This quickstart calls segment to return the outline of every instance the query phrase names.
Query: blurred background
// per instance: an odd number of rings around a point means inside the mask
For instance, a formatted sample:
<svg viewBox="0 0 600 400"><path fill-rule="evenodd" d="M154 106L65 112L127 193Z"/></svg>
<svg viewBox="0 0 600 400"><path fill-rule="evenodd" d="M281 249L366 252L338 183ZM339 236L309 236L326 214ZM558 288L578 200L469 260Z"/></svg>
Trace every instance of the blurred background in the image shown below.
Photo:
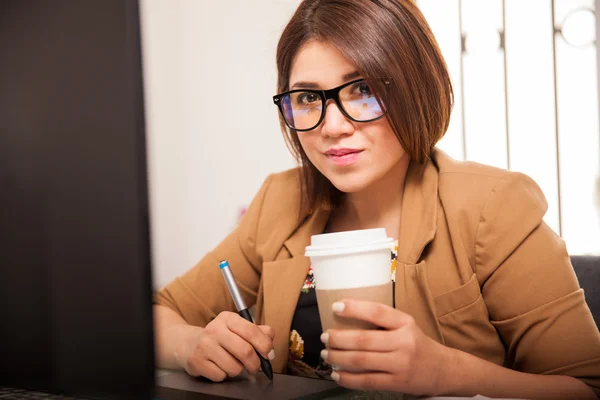
<svg viewBox="0 0 600 400"><path fill-rule="evenodd" d="M187 270L229 233L267 175L296 166L285 145L279 127L277 110L270 99L276 90L275 50L279 36L300 0L230 0L224 3L206 0L140 0L146 105L154 272L154 287L160 287ZM547 197L549 208L544 220L565 239L570 254L600 254L600 151L598 62L596 14L600 0L417 0L431 26L446 59L454 83L455 103L450 128L438 146L455 158L470 160L525 173L537 181Z"/></svg>

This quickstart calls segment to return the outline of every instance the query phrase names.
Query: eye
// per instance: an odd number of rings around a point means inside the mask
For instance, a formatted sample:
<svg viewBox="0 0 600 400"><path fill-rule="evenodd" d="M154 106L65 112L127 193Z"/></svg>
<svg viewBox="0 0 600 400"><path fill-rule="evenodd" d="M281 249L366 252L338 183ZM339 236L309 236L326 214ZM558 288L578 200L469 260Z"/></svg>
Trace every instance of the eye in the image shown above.
<svg viewBox="0 0 600 400"><path fill-rule="evenodd" d="M357 83L353 86L352 91L353 94L357 94L363 96L371 97L373 94L369 86L365 81L362 81Z"/></svg>
<svg viewBox="0 0 600 400"><path fill-rule="evenodd" d="M299 94L296 100L297 103L303 105L309 105L318 102L320 102L320 98L317 94L309 92L305 92Z"/></svg>

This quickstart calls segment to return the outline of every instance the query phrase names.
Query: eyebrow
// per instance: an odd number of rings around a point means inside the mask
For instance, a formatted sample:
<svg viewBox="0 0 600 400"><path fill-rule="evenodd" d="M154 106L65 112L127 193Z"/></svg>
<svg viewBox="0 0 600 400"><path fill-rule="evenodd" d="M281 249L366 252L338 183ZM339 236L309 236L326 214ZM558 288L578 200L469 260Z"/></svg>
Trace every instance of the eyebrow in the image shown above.
<svg viewBox="0 0 600 400"><path fill-rule="evenodd" d="M314 82L304 81L300 81L295 83L290 87L290 90L295 89L319 89L320 86L316 83ZM361 73L357 71L353 71L342 76L342 80L345 82L361 76Z"/></svg>

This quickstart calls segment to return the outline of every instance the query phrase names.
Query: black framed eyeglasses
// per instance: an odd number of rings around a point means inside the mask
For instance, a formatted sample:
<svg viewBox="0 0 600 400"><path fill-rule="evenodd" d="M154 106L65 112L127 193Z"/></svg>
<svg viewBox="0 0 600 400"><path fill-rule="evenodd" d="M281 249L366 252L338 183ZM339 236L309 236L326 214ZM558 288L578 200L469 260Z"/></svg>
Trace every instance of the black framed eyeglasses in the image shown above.
<svg viewBox="0 0 600 400"><path fill-rule="evenodd" d="M358 79L328 90L317 90L301 89L293 90L273 96L273 101L277 105L286 124L289 128L298 131L308 131L316 128L324 120L327 100L333 99L341 112L349 119L356 122L370 122L382 118L385 114L385 110L381 101L373 92L364 79ZM389 85L389 80L384 80L385 85Z"/></svg>

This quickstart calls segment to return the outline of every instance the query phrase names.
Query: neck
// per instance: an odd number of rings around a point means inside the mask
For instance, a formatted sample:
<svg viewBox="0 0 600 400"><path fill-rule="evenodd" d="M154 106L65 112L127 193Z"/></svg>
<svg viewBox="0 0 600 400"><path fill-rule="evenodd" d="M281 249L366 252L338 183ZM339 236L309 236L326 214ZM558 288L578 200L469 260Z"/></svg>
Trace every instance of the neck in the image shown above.
<svg viewBox="0 0 600 400"><path fill-rule="evenodd" d="M345 194L340 211L344 216L343 220L347 221L352 227L346 227L347 230L354 229L367 229L385 227L389 237L397 237L399 233L400 220L405 179L410 159L406 153L394 167L386 175L370 186L359 192Z"/></svg>

